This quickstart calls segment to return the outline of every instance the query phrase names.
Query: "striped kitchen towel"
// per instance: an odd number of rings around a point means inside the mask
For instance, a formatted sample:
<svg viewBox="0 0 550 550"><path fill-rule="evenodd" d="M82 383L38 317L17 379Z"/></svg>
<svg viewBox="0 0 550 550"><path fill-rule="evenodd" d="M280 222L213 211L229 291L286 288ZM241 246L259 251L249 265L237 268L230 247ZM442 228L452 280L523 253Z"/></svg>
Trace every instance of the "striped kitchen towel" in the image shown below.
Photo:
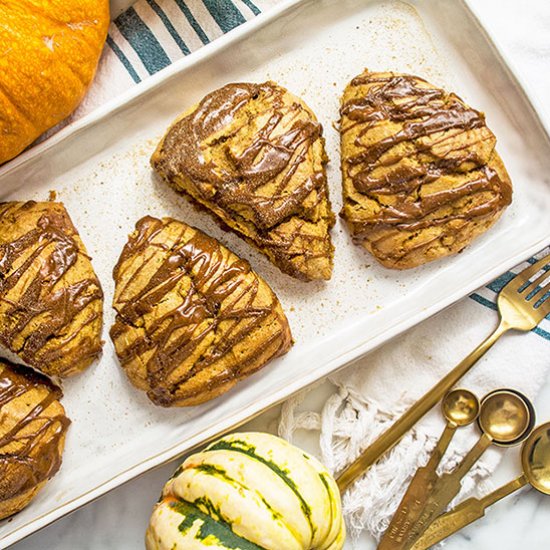
<svg viewBox="0 0 550 550"><path fill-rule="evenodd" d="M106 46L100 63L95 81L85 99L73 116L71 120L81 117L125 91L130 87L138 84L182 57L188 55L219 37L274 6L279 0L137 0L133 5L115 19L111 24Z"/></svg>

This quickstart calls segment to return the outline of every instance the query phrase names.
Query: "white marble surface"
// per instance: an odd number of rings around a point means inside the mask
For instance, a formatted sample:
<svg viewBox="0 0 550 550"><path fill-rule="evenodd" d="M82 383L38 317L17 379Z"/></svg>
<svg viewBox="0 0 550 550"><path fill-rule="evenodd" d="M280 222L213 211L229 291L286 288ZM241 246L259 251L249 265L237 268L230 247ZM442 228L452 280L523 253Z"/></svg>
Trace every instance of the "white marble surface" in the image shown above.
<svg viewBox="0 0 550 550"><path fill-rule="evenodd" d="M173 463L146 474L14 546L13 550L128 550L143 548L143 534L152 507L164 482L177 466ZM546 0L474 0L475 4L486 26L503 48L521 75L543 101L550 99L550 2ZM550 498L525 490L493 507L485 518L452 538L446 546L449 550L486 550L496 548L500 550L547 550L550 546ZM518 452L511 451L495 475L494 480L497 485L518 475ZM550 419L550 380L541 393L536 403L539 420ZM250 429L273 430L278 409L274 408L248 425ZM314 391L308 399L308 403L322 404L330 389L327 383ZM367 550L375 547L373 541L365 537L355 544L355 548ZM112 0L113 13L117 13L132 0ZM304 436L303 445L310 450L314 449L313 441ZM550 106L544 115L550 118ZM520 364L518 368L527 367Z"/></svg>

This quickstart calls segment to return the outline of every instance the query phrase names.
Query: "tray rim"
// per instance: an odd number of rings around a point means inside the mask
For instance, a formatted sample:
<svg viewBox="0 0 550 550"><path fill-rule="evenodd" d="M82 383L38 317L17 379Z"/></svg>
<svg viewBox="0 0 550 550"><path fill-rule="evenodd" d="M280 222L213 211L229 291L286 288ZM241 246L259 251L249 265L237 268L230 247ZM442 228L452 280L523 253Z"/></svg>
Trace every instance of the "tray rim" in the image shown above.
<svg viewBox="0 0 550 550"><path fill-rule="evenodd" d="M148 458L92 488L69 501L52 509L29 521L10 533L0 538L0 544L6 544L5 549L103 496L109 492L142 475L192 451L224 433L235 429L322 379L340 370L416 325L462 299L516 265L550 245L550 234L514 256L493 267L475 281L461 287L408 319L400 321L386 331L367 341L361 342L324 365L322 375L309 374L296 383L274 392L273 399L254 412L247 414L245 405L218 424L186 440ZM167 81L193 66L215 55L218 51L228 47L298 7L315 0L283 0L278 4L189 55L177 61L67 126L46 140L29 149L0 167L0 180L15 170L23 168L32 161L60 143L87 130L91 126L98 124L131 102L161 86ZM472 0L457 0L482 35L495 56L516 86L516 91L521 95L550 146L550 115L530 84L518 73L516 64L507 57L501 44L483 24ZM415 7L416 0L402 0Z"/></svg>

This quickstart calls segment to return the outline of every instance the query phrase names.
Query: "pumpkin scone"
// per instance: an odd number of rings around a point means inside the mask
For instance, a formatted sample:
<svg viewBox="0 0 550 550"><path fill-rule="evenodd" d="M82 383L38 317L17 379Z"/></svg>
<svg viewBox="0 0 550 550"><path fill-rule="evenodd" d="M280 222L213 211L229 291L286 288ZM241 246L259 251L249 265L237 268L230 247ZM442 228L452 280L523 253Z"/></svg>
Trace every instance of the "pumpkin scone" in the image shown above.
<svg viewBox="0 0 550 550"><path fill-rule="evenodd" d="M512 199L512 185L507 172L495 148L496 138L486 124L484 115L466 104L458 97L430 84L419 77L386 72L380 73L365 71L347 86L342 99L340 123L344 206L341 214L348 224L355 243L364 246L383 266L400 269L411 268L460 251L495 223Z"/></svg>
<svg viewBox="0 0 550 550"><path fill-rule="evenodd" d="M248 262L239 258L213 238L186 224L169 218L161 220L145 216L137 224L114 269L116 321L110 332L121 365L133 384L146 392L150 400L161 406L187 406L200 404L227 391L239 381L262 367L270 360L287 352L292 344L290 329L281 305L272 290L251 268Z"/></svg>
<svg viewBox="0 0 550 550"><path fill-rule="evenodd" d="M18 356L23 362L48 375L64 377L72 375L88 367L99 354L102 347L101 337L103 302L102 290L84 246L65 208L62 203L29 201L0 203L0 345Z"/></svg>
<svg viewBox="0 0 550 550"><path fill-rule="evenodd" d="M330 279L333 265L333 247L329 232L335 222L329 199L325 167L327 160L321 126L313 113L302 100L273 82L259 84L239 83L229 84L211 93L176 120L162 140L151 159L152 165L161 177L179 191L189 196L216 216L226 225L263 253L283 272L302 280Z"/></svg>
<svg viewBox="0 0 550 550"><path fill-rule="evenodd" d="M23 509L58 471L61 464L66 432L70 423L59 400L62 395L62 391L45 377L29 369L14 365L0 358L0 519L8 517Z"/></svg>

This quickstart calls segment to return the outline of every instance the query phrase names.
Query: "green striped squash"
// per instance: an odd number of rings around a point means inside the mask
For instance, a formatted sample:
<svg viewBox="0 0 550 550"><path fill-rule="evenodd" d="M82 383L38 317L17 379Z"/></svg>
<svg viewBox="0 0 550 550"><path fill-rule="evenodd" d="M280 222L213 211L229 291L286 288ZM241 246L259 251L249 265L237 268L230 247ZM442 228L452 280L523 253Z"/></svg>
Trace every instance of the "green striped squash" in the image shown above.
<svg viewBox="0 0 550 550"><path fill-rule="evenodd" d="M221 549L244 550L339 550L343 547L345 531L338 488L333 478L320 462L300 449L273 435L261 433L234 433L226 436L186 460L165 485L161 499L154 509L146 535L147 550L212 550Z"/></svg>

